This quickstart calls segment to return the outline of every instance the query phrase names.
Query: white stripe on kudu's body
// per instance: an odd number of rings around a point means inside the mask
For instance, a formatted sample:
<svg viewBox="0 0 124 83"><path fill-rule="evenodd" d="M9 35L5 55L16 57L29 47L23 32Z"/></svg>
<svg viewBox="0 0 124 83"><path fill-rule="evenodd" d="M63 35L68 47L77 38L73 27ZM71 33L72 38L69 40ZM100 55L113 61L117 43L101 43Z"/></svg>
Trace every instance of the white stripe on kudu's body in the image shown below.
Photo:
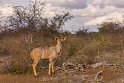
<svg viewBox="0 0 124 83"><path fill-rule="evenodd" d="M40 59L49 59L49 69L48 73L50 76L51 72L51 68L53 73L54 73L54 59L58 57L60 54L61 56L61 52L62 46L61 42L66 40L66 37L62 38L55 37L57 38L55 38L57 43L55 46L52 46L43 48L41 47L33 49L31 53L31 59L33 60L33 64L32 64L34 75L37 76L36 69L36 67Z"/></svg>

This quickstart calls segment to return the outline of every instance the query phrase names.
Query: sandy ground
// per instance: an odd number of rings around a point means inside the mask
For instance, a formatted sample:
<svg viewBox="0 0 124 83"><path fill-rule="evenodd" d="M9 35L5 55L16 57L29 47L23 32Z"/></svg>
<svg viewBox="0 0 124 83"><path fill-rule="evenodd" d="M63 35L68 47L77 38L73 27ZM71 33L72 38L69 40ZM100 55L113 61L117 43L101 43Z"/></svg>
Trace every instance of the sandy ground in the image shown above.
<svg viewBox="0 0 124 83"><path fill-rule="evenodd" d="M65 73L63 74L62 72L58 71L54 74L53 73L50 77L47 73L48 70L45 70L37 73L39 73L39 76L37 78L33 76L33 74L20 75L4 74L0 74L0 83L96 83L94 82L93 82L95 74L100 71L103 71L103 74L102 75L104 83L124 83L124 72L123 68L115 68L112 67L108 68L97 68L85 70L87 71L83 73L82 74L77 72L78 73L69 73L71 74ZM84 79L85 77L85 81Z"/></svg>

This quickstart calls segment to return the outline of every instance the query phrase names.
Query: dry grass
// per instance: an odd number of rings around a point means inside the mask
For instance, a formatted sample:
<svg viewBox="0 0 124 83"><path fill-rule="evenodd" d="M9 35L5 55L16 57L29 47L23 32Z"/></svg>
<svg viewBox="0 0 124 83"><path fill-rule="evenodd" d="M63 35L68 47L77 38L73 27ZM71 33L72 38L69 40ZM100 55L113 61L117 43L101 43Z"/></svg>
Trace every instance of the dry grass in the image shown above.
<svg viewBox="0 0 124 83"><path fill-rule="evenodd" d="M116 42L114 37L113 39L112 37L108 35L109 36L104 35L96 36L92 38L92 36L87 38L82 37L73 35L66 35L67 39L65 43L64 41L63 48L62 57L59 58L56 62L57 65L61 66L63 62L65 62L67 59L75 57L80 57L76 62L80 63L84 63L91 64L102 61L106 61L110 63L114 63L123 65L124 63L123 50L123 41L119 41L122 40L122 36L121 38L119 37L115 39L117 40ZM54 45L55 43L54 38L49 38L49 37L44 38L41 36L35 34L35 36L33 36L33 40L32 45L30 41L30 36L25 34L21 34L20 36L9 36L1 39L0 42L1 45L0 50L0 56L9 56L11 57L12 65L13 68L8 71L12 73L21 74L28 73L32 71L31 68L31 62L30 53L32 49L40 46L42 47Z"/></svg>

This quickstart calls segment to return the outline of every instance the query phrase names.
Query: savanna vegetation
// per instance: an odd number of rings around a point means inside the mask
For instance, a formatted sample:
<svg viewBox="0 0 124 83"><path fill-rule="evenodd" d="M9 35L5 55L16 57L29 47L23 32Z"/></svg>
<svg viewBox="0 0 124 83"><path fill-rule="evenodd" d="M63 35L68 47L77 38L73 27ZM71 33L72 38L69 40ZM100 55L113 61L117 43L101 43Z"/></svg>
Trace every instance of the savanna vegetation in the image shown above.
<svg viewBox="0 0 124 83"><path fill-rule="evenodd" d="M5 67L3 66L4 68L0 70L1 73L9 73L22 74L29 73L32 71L30 53L32 49L40 46L43 47L54 45L56 44L54 37L58 36L59 37L67 37L67 39L63 44L63 49L62 56L55 62L57 66L61 66L63 62L71 58L79 56L78 60L74 62L80 63L91 64L102 61L106 61L110 63L114 63L124 65L124 24L117 21L105 22L101 23L103 24L98 25L98 32L88 32L88 29L82 29L78 31L76 31L75 34L70 33L72 32L64 31L62 28L65 23L65 22L70 21L73 17L74 19L73 15L68 12L63 12L60 14L55 14L55 16L51 18L48 18L44 16L45 8L45 3L37 2L30 2L30 3L27 7L19 6L13 6L14 12L15 13L11 16L7 17L7 19L5 23L1 22L0 29L1 29L0 36L0 57L10 57L4 60L8 61L7 62ZM45 66L49 65L48 64L42 61L39 64L41 68L41 64Z"/></svg>

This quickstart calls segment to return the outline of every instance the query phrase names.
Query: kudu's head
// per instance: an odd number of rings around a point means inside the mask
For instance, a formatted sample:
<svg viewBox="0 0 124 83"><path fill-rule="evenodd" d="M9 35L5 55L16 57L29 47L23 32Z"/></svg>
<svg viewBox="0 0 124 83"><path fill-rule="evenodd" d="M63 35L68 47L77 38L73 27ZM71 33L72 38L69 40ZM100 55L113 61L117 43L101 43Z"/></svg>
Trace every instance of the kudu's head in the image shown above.
<svg viewBox="0 0 124 83"><path fill-rule="evenodd" d="M62 44L60 43L66 40L66 37L62 37L62 38L55 37L55 39L57 43L58 44Z"/></svg>
<svg viewBox="0 0 124 83"><path fill-rule="evenodd" d="M61 43L66 40L66 37L62 37L62 38L55 37L56 43L57 41L56 47L57 53L60 57L61 55L62 44Z"/></svg>

